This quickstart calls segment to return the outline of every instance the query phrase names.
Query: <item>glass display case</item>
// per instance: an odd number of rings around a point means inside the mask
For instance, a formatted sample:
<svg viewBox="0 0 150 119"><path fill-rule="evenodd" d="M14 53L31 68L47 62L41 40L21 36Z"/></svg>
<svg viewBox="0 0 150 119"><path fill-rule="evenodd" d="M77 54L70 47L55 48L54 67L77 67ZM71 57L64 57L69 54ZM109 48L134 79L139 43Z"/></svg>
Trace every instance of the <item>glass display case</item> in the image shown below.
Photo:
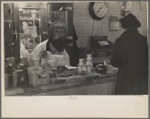
<svg viewBox="0 0 150 119"><path fill-rule="evenodd" d="M19 23L20 31L22 34L20 36L20 41L21 39L20 43L23 44L20 46L24 45L25 49L27 49L27 50L30 54L32 51L36 46L38 44L41 42L40 35L40 30L39 32L40 25L40 21L41 19L39 17L39 10L37 9L21 8L23 9L19 9Z"/></svg>

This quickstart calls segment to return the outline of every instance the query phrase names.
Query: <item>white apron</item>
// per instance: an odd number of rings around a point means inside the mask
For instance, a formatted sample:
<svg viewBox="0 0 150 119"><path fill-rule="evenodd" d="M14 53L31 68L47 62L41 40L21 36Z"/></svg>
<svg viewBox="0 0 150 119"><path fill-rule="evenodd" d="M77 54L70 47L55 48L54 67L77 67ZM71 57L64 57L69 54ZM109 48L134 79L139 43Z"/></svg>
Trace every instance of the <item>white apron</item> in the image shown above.
<svg viewBox="0 0 150 119"><path fill-rule="evenodd" d="M69 56L65 50L60 54L59 55L57 54L53 54L49 51L47 51L48 56L47 58L47 63L53 68L55 68L59 66L60 65L66 66L64 65L70 66L70 60ZM48 40L45 41L36 46L34 50L31 55L31 59L36 62L40 62L40 52L44 50L46 50L46 44ZM42 62L40 63L44 63L46 60L46 59L42 59Z"/></svg>

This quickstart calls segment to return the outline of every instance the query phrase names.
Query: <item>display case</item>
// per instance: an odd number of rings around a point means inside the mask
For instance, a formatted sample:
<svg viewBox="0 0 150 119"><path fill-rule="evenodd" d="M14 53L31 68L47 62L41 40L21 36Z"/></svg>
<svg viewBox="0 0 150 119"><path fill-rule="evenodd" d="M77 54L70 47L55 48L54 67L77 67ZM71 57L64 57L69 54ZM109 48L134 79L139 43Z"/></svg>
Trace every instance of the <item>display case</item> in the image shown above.
<svg viewBox="0 0 150 119"><path fill-rule="evenodd" d="M53 34L54 38L56 36L66 36L64 37L72 36L73 34L73 17L72 4L63 3L59 4L53 3L52 6L52 14L53 30Z"/></svg>
<svg viewBox="0 0 150 119"><path fill-rule="evenodd" d="M36 46L38 44L41 42L40 35L40 30L39 32L40 26L39 10L38 9L22 8L23 9L19 9L19 22L20 32L22 33L20 37L21 42L28 51L30 54L32 51Z"/></svg>

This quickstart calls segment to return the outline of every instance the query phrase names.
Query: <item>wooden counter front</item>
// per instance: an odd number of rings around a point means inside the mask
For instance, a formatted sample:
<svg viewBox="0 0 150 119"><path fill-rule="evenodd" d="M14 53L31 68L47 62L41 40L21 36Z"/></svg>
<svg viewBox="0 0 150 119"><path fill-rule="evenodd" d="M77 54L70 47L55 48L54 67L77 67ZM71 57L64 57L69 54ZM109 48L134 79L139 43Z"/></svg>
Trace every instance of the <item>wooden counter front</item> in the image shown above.
<svg viewBox="0 0 150 119"><path fill-rule="evenodd" d="M64 77L58 82L54 84L50 84L41 86L29 87L21 87L8 89L5 91L5 95L8 96L17 96L34 95L41 96L48 95L52 95L50 96L57 95L94 95L113 95L117 77L117 72L112 72L114 73L104 74L84 75L80 75L75 77L76 78ZM70 80L71 79L73 80Z"/></svg>

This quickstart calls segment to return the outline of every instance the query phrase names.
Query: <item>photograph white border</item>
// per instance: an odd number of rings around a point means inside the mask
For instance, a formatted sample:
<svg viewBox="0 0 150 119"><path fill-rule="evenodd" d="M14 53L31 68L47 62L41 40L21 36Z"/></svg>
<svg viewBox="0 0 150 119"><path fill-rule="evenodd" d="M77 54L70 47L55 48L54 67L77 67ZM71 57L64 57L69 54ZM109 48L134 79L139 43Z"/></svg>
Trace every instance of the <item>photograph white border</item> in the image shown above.
<svg viewBox="0 0 150 119"><path fill-rule="evenodd" d="M112 118L137 118L135 117L142 118L147 118L148 116L148 95L136 96L86 96L82 96L74 95L72 96L77 98L76 100L72 100L67 96L14 96L5 96L4 93L4 32L3 27L4 29L3 18L3 3L8 3L9 1L7 2L1 2L1 93L2 103L1 101L2 106L1 110L2 114L1 114L3 119L5 117L10 118L8 117L15 118L22 118L22 117L26 118L30 117L30 118L34 117L35 118L44 118L46 117L51 118L56 117L63 118L67 117L72 118L76 117L77 118L83 117L86 118L105 118L103 117Z"/></svg>

